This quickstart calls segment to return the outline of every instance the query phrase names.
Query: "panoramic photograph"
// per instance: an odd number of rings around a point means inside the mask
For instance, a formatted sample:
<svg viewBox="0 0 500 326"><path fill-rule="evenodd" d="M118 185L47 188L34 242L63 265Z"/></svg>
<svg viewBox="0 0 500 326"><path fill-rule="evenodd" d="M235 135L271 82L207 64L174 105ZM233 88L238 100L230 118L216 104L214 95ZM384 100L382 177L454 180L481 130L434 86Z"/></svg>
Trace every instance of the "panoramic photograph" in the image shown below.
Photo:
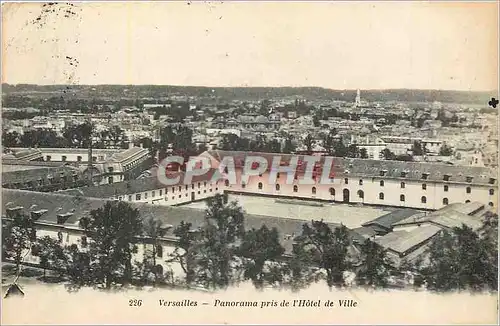
<svg viewBox="0 0 500 326"><path fill-rule="evenodd" d="M2 322L8 324L106 323L207 324L289 324L446 323L495 324L498 317L498 77L498 2L252 2L238 1L104 2L3 2L2 7L1 197L2 217Z"/></svg>

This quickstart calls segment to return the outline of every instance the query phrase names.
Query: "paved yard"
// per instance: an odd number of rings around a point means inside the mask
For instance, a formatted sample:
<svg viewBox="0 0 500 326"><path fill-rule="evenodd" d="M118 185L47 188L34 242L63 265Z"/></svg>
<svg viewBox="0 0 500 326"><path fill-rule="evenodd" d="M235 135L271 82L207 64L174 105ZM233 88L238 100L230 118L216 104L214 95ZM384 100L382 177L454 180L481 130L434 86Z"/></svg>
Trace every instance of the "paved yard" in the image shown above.
<svg viewBox="0 0 500 326"><path fill-rule="evenodd" d="M310 206L305 204L289 203L276 202L276 200L284 200L274 198L253 196L237 195L229 195L229 200L237 200L247 213L254 214L280 217L305 220L318 220L322 219L326 222L337 223L342 223L350 228L360 227L362 223L377 218L391 211L385 209L370 207L354 206L338 203L333 204L327 203L323 203L323 207ZM183 205L192 208L204 209L206 206L205 202L200 201Z"/></svg>

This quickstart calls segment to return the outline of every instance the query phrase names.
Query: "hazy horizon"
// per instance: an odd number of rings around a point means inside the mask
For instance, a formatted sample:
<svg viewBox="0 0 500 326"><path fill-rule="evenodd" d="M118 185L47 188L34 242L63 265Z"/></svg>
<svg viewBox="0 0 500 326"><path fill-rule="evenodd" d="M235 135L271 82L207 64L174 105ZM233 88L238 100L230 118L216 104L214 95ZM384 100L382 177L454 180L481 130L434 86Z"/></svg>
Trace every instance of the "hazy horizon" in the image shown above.
<svg viewBox="0 0 500 326"><path fill-rule="evenodd" d="M498 2L464 3L445 3L409 2L404 3L342 2L253 2L159 2L95 3L60 4L43 7L43 3L8 3L3 5L3 46L2 83L17 84L97 86L101 85L144 86L210 87L288 88L317 87L332 90L416 90L498 92Z"/></svg>
<svg viewBox="0 0 500 326"><path fill-rule="evenodd" d="M77 87L110 86L119 86L126 87L124 86L136 87L134 86L143 87L149 86L152 87L178 87L201 88L274 88L316 88L334 91L356 91L359 89L353 88L346 88L342 89L336 88L331 88L320 86L258 86L260 85L252 86L230 86L196 85L161 84L121 84L117 83L111 84L43 84L21 83L13 84L4 82L2 85L17 86L21 85L43 87L54 87L58 86L63 87L73 86ZM490 93L498 93L498 90L470 90L448 89L430 89L408 88L373 88L369 89L360 89L358 90L367 92L374 91L429 91L452 92Z"/></svg>

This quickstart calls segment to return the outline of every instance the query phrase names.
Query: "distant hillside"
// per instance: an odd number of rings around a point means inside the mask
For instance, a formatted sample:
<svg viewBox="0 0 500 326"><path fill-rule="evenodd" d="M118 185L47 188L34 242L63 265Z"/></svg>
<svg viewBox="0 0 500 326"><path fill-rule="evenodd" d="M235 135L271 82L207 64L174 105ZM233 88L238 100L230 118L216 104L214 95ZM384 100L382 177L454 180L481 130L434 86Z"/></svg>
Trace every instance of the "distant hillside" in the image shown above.
<svg viewBox="0 0 500 326"><path fill-rule="evenodd" d="M226 100L238 99L247 100L256 100L269 98L298 97L303 97L311 100L316 99L354 101L356 90L334 90L317 87L208 87L186 86L138 85L78 85L74 86L60 85L49 85L45 86L21 84L17 85L2 84L2 95L26 95L38 97L69 95L85 98L141 98L148 97L159 98L174 95L180 95L204 97L214 96ZM428 102L437 101L447 103L486 104L491 97L495 97L497 92L478 92L435 90L389 89L385 90L361 90L361 96L363 100L372 101Z"/></svg>

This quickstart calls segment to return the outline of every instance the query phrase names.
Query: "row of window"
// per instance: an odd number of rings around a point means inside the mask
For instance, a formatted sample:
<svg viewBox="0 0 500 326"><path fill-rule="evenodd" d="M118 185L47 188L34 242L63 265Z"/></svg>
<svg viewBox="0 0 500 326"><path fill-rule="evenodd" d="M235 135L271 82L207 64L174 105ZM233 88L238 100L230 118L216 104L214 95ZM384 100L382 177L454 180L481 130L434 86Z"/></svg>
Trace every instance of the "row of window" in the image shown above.
<svg viewBox="0 0 500 326"><path fill-rule="evenodd" d="M446 181L450 181L450 175L444 175L443 180ZM422 179L426 180L428 175L427 173L423 173L422 175ZM467 177L466 180L468 183L472 182L473 177ZM494 178L490 178L489 181L490 184L494 184L495 180ZM407 172L401 172L401 177L405 177L407 176ZM345 177L344 181L345 185L349 183L349 179ZM381 171L380 176L385 176L385 172L387 171ZM359 181L359 185L361 185L363 184L363 180L361 178ZM281 178L280 177L280 173L277 173L277 179ZM297 176L295 176L295 179L297 179ZM404 184L404 182L401 182L401 184ZM401 187L404 188L404 186ZM383 182L382 180L381 183Z"/></svg>
<svg viewBox="0 0 500 326"><path fill-rule="evenodd" d="M357 194L359 198L364 198L364 193L362 190L358 190ZM335 196L335 189L330 187L329 191L331 196ZM385 196L383 192L379 192L379 198L380 200L384 200ZM427 199L426 196L422 196L421 199L421 203L427 203ZM448 198L443 198L443 204L447 206L449 202ZM400 197L400 201L403 202L405 201L405 195L401 193ZM315 186L311 188L312 194L316 194L317 190ZM276 183L275 187L276 191L280 191L280 185ZM294 184L293 191L294 192L298 192L298 186ZM258 184L259 189L262 189L262 183ZM493 189L490 189L490 194L493 194ZM492 206L494 205L491 201L488 205ZM470 186L466 188L470 189ZM471 201L467 201L465 202L469 202ZM470 193L470 191L467 192Z"/></svg>
<svg viewBox="0 0 500 326"><path fill-rule="evenodd" d="M298 192L298 186L294 184L293 188L293 192ZM448 192L449 188L448 185L444 185L444 192ZM471 193L471 187L467 187L466 189L466 193L469 194ZM331 195L335 195L335 191L334 188L330 188L330 191ZM258 188L260 190L262 190L263 184L259 181ZM489 193L490 195L494 195L494 189L489 189ZM422 184L422 189L424 190L428 189L426 184ZM312 193L316 195L316 187L312 187ZM276 184L275 188L278 192L280 189L280 185ZM380 186L384 187L384 182L382 179L380 182ZM405 188L405 183L401 181L401 188ZM246 185L242 184L242 188L246 188ZM226 179L226 185L230 184L229 183ZM362 180L360 180L360 185L362 185Z"/></svg>
<svg viewBox="0 0 500 326"><path fill-rule="evenodd" d="M141 192L135 195L135 201L139 201L143 199L148 199L148 192L144 192L144 196L143 197ZM151 197L153 198L159 196L157 197L162 197L163 195L163 189L159 189L157 194L156 190L151 191ZM133 201L133 195L128 195L128 201ZM173 193L177 192L175 191L176 187L172 187L171 190L172 194ZM168 189L166 187L165 189L165 195L169 194L168 193ZM182 186L179 186L178 189L179 192L182 191ZM188 190L189 186L185 184L185 189ZM214 191L210 187L209 192L210 192ZM122 197L118 197L119 200L122 200ZM200 183L198 183L198 188L200 188ZM194 189L194 184L192 184L192 189ZM196 193L201 194L201 190ZM206 189L202 192L207 193ZM180 193L179 198L183 197ZM218 191L218 187L216 187L215 190ZM186 193L185 196L188 197L188 193ZM175 199L175 196L172 196L172 199ZM206 181L205 183L204 181L205 186L207 185ZM167 197L165 197L165 200L167 200ZM212 186L212 184L209 185Z"/></svg>
<svg viewBox="0 0 500 326"><path fill-rule="evenodd" d="M67 156L64 155L60 157L62 162L66 162L67 160ZM52 156L51 155L47 155L46 157L46 161L50 161L52 160ZM77 156L77 162L81 162L83 158L82 156ZM93 156L92 159L93 162L95 162L97 161L97 157L95 156ZM99 156L99 160L102 161L104 160L104 156Z"/></svg>

